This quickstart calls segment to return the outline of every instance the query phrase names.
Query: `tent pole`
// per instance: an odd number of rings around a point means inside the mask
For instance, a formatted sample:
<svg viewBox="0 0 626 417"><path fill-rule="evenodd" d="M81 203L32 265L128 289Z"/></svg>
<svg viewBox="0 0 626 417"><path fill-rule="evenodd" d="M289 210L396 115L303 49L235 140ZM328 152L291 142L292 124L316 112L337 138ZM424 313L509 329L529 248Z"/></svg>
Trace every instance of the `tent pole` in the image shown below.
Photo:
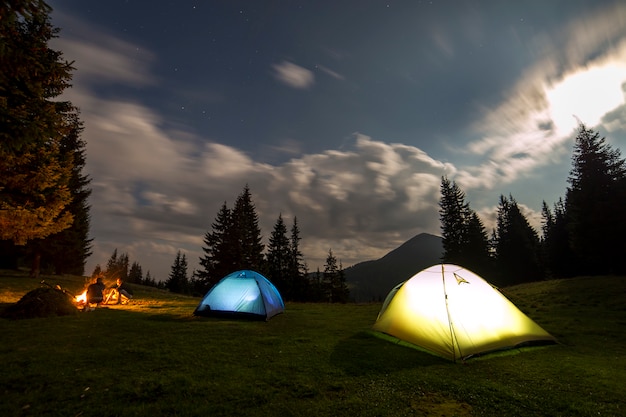
<svg viewBox="0 0 626 417"><path fill-rule="evenodd" d="M462 359L462 353L455 334L449 310L448 299L448 295L447 295L445 278L444 263L441 266L441 273L443 285L444 295L447 315L448 319L451 342L453 350L453 360L456 364L456 349L457 347L459 351L459 355ZM456 343L456 348L455 347L455 341Z"/></svg>

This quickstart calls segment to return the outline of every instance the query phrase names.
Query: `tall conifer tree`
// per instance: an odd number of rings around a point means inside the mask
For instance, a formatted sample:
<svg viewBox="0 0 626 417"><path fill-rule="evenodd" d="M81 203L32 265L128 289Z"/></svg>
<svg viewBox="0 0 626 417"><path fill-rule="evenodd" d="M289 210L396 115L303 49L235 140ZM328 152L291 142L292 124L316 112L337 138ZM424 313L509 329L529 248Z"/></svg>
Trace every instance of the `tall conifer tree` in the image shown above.
<svg viewBox="0 0 626 417"><path fill-rule="evenodd" d="M293 224L291 229L290 244L290 260L289 265L290 275L293 281L293 294L295 299L299 301L307 301L309 289L309 284L307 267L304 261L302 253L300 249L300 231L298 226L297 217L294 217Z"/></svg>
<svg viewBox="0 0 626 417"><path fill-rule="evenodd" d="M143 281L143 275L141 266L137 262L133 262L130 268L130 270L128 276L128 282L131 283L141 284Z"/></svg>
<svg viewBox="0 0 626 417"><path fill-rule="evenodd" d="M443 262L454 263L462 263L463 259L463 254L467 241L467 221L469 213L469 206L465 201L465 195L455 182L451 181L442 176L441 188L440 208L440 215L442 234L442 242L444 251L443 258Z"/></svg>
<svg viewBox="0 0 626 417"><path fill-rule="evenodd" d="M480 274L488 273L491 262L489 252L489 240L483 224L479 217L470 207L469 203L465 201L465 194L455 182L442 177L440 207L440 215L444 253L442 258L444 262L458 264L470 269Z"/></svg>
<svg viewBox="0 0 626 417"><path fill-rule="evenodd" d="M190 287L187 272L188 265L185 253L181 255L181 251L179 250L171 267L171 271L168 278L165 283L165 287L171 292L185 294L189 292Z"/></svg>
<svg viewBox="0 0 626 417"><path fill-rule="evenodd" d="M232 219L234 251L236 255L237 269L242 269L261 270L263 267L263 253L264 247L260 230L258 216L252 199L250 190L247 183L243 191L238 197L232 212Z"/></svg>
<svg viewBox="0 0 626 417"><path fill-rule="evenodd" d="M543 276L539 256L539 238L537 233L530 225L528 221L521 211L515 199L511 196L507 198L501 195L498 208L497 219L497 228L495 234L496 263L499 285L511 285L520 283L541 280Z"/></svg>
<svg viewBox="0 0 626 417"><path fill-rule="evenodd" d="M575 142L572 160L573 166L568 179L569 186L566 195L567 222L571 246L580 263L579 273L586 274L626 273L622 260L626 248L626 223L624 219L624 209L626 205L626 162L620 158L620 151L611 147L598 133L581 124Z"/></svg>
<svg viewBox="0 0 626 417"><path fill-rule="evenodd" d="M561 198L554 206L552 211L544 200L542 206L542 229L543 235L541 240L542 252L542 258L545 265L546 271L551 277L560 278L571 277L577 275L579 270L576 256L571 249L567 222L568 222L565 205Z"/></svg>
<svg viewBox="0 0 626 417"><path fill-rule="evenodd" d="M267 256L267 277L277 288L285 300L293 300L293 282L290 269L290 260L291 256L290 249L289 240L287 236L287 229L281 214L280 213L273 230L269 238Z"/></svg>
<svg viewBox="0 0 626 417"><path fill-rule="evenodd" d="M72 201L64 210L73 214L74 220L70 227L58 233L53 234L41 240L37 239L29 242L29 253L42 253L42 262L52 266L56 274L68 274L83 275L86 261L91 254L92 240L89 236L90 219L88 199L91 193L89 186L91 179L82 172L86 163L85 148L86 144L80 137L82 125L76 116L71 132L62 139L62 157L69 160L73 161L73 167L69 183L69 188L72 195Z"/></svg>
<svg viewBox="0 0 626 417"><path fill-rule="evenodd" d="M59 232L71 226L74 215L65 208L73 200L69 184L72 175L73 159L63 157L62 140L75 128L77 109L68 101L54 101L70 86L72 65L64 60L61 52L49 48L48 42L57 36L58 30L50 24L49 14L52 10L43 0L16 0L3 3L0 21L0 54L0 131L0 239L11 240L18 245Z"/></svg>
<svg viewBox="0 0 626 417"><path fill-rule="evenodd" d="M324 294L327 301L333 303L344 303L348 301L349 295L349 290L347 286L343 269L330 248L328 254L324 267L323 278Z"/></svg>
<svg viewBox="0 0 626 417"><path fill-rule="evenodd" d="M233 231L233 222L231 212L225 201L212 224L212 231L205 233L203 250L204 256L200 258L200 266L203 268L196 271L197 278L204 283L204 291L208 290L222 278L228 274L236 270L236 254L233 248L234 244Z"/></svg>

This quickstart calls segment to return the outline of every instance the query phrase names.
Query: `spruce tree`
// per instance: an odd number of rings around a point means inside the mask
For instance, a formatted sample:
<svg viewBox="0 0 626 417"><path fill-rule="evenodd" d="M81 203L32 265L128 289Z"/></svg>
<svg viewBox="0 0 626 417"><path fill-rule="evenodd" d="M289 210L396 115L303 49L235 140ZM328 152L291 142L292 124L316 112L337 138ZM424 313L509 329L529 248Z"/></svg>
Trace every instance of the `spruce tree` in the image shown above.
<svg viewBox="0 0 626 417"><path fill-rule="evenodd" d="M306 301L308 297L307 298L309 284L307 267L304 261L303 255L300 249L300 233L297 221L297 217L294 217L293 224L291 229L290 244L289 248L290 252L289 261L289 275L292 280L293 296L295 300L302 301Z"/></svg>
<svg viewBox="0 0 626 417"><path fill-rule="evenodd" d="M232 210L228 208L226 202L224 202L212 226L212 231L205 233L202 250L204 254L200 259L201 269L195 272L197 280L204 283L205 290L209 289L223 277L235 271L245 269L264 271L264 260L263 253L264 247L258 222L258 216L250 194L249 188L247 185L238 197Z"/></svg>
<svg viewBox="0 0 626 417"><path fill-rule="evenodd" d="M143 281L143 275L141 266L136 262L133 262L130 268L130 270L128 276L128 282L131 283L141 284Z"/></svg>
<svg viewBox="0 0 626 417"><path fill-rule="evenodd" d="M107 280L113 281L119 278L126 282L128 277L129 263L129 258L127 253L123 253L119 255L116 247L112 254L107 262L106 269L103 274Z"/></svg>
<svg viewBox="0 0 626 417"><path fill-rule="evenodd" d="M291 259L290 244L287 234L287 229L280 213L273 230L269 238L267 257L267 268L266 272L270 281L276 286L282 296L286 300L293 300L293 280L291 275L290 263Z"/></svg>
<svg viewBox="0 0 626 417"><path fill-rule="evenodd" d="M152 277L149 270L147 270L143 280L142 284L148 286L152 286L156 287L156 283Z"/></svg>
<svg viewBox="0 0 626 417"><path fill-rule="evenodd" d="M526 217L522 214L516 201L511 195L507 198L501 195L497 215L497 228L495 234L495 240L497 279L499 285L511 285L520 283L541 280L543 276L539 255L539 238L537 233L530 225Z"/></svg>
<svg viewBox="0 0 626 417"><path fill-rule="evenodd" d="M180 249L171 267L171 271L165 283L165 287L171 292L185 294L189 292L189 280L187 274L187 266L186 254L181 254Z"/></svg>
<svg viewBox="0 0 626 417"><path fill-rule="evenodd" d="M237 269L262 270L264 261L263 254L264 247L255 206L252 201L251 193L248 184L236 200L232 213L233 241L233 247L237 264Z"/></svg>
<svg viewBox="0 0 626 417"><path fill-rule="evenodd" d="M544 200L542 206L542 228L543 236L541 240L542 258L547 272L551 277L558 278L563 278L572 277L578 274L578 265L577 258L571 249L567 222L568 222L565 206L565 204L561 198L554 206L552 211Z"/></svg>
<svg viewBox="0 0 626 417"><path fill-rule="evenodd" d="M489 249L490 245L489 239L485 228L482 222L478 216L474 211L470 210L469 217L467 223L467 234L466 245L463 251L463 264L469 269L481 275L491 275L492 271L492 261Z"/></svg>
<svg viewBox="0 0 626 417"><path fill-rule="evenodd" d="M71 64L63 59L62 53L49 47L48 42L58 36L58 30L51 25L49 17L51 9L43 0L17 0L3 3L0 21L0 122L0 239L9 240L18 245L25 245L29 240L46 237L70 227L75 217L67 208L72 200L70 185L74 160L64 157L62 140L76 127L77 109L69 102L56 100L70 84L73 70Z"/></svg>
<svg viewBox="0 0 626 417"><path fill-rule="evenodd" d="M201 288L202 292L206 292L222 278L232 272L236 271L236 255L234 247L233 229L231 212L225 201L211 226L212 230L206 233L203 241L204 245L202 248L204 255L199 262L202 268L197 271L198 280L204 283L204 288Z"/></svg>
<svg viewBox="0 0 626 417"><path fill-rule="evenodd" d="M331 248L329 251L324 267L323 278L323 292L325 301L333 303L344 303L348 301L349 293L345 278L345 274L337 259L334 255Z"/></svg>
<svg viewBox="0 0 626 417"><path fill-rule="evenodd" d="M489 251L489 240L483 224L479 217L470 207L469 203L465 201L465 194L455 182L442 177L440 207L440 215L444 253L442 258L443 262L461 265L480 274L485 274L489 272L491 261Z"/></svg>
<svg viewBox="0 0 626 417"><path fill-rule="evenodd" d="M469 211L469 206L465 201L465 196L455 182L451 181L442 176L441 187L441 198L439 203L440 209L440 217L442 233L442 242L444 251L443 258L443 262L463 264L464 257L463 253L467 242L467 222Z"/></svg>
<svg viewBox="0 0 626 417"><path fill-rule="evenodd" d="M83 127L76 117L74 126L70 133L62 139L62 157L73 161L73 168L69 183L69 188L72 195L72 202L64 209L73 215L74 221L70 227L58 233L53 234L41 240L29 241L29 252L34 253L41 253L43 263L51 265L56 274L68 274L83 275L86 261L91 254L92 241L89 237L90 217L88 199L92 191L87 187L92 180L82 172L86 164L85 149L86 143L79 137Z"/></svg>
<svg viewBox="0 0 626 417"><path fill-rule="evenodd" d="M572 160L573 166L568 179L569 186L566 195L566 203L567 223L571 247L579 262L579 274L589 274L624 273L626 269L623 265L622 258L626 250L624 211L626 204L626 162L620 158L620 151L611 147L599 134L581 124L575 142Z"/></svg>
<svg viewBox="0 0 626 417"><path fill-rule="evenodd" d="M104 271L102 272L108 277L106 278L111 278L116 279L115 275L118 267L118 251L116 247L107 261L106 267Z"/></svg>

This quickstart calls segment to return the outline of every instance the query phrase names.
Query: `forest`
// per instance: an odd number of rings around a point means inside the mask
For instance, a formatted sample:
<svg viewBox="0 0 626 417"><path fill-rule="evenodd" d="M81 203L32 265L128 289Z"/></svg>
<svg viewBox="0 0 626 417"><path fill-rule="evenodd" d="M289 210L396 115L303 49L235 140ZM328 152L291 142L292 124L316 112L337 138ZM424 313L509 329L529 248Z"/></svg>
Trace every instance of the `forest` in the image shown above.
<svg viewBox="0 0 626 417"><path fill-rule="evenodd" d="M583 275L625 274L626 268L621 261L621 254L626 253L626 243L623 238L626 227L622 211L626 205L626 162L621 157L619 149L613 149L599 133L580 124L575 140L572 163L564 198L560 198L551 208L544 200L542 210L542 226L541 235L530 225L513 196L500 196L497 212L497 227L489 236L478 216L466 200L465 194L456 183L444 177L441 183L440 216L444 250L443 261L462 265L483 275L493 277L494 284L504 286L552 278L565 278Z"/></svg>
<svg viewBox="0 0 626 417"><path fill-rule="evenodd" d="M70 102L59 100L64 90L71 86L73 65L63 59L63 53L50 47L49 42L58 35L59 29L52 26L49 18L50 8L44 1L17 1L8 3L0 25L2 69L0 83L0 269L27 267L35 277L43 270L55 274L84 274L86 261L92 253L89 198L91 178L85 173L86 149L79 109ZM496 285L505 286L525 282L582 275L625 274L626 268L620 261L626 250L626 223L623 219L623 209L626 205L626 164L618 149L613 149L600 134L581 123L576 136L568 185L561 199L551 203L543 202L541 231L531 226L513 195L499 197L496 230L487 231L477 213L471 208L464 192L454 180L442 177L439 210L444 250L442 261L462 265L492 279ZM135 262L129 265L128 254L115 251L103 269L99 265L91 275L119 275L131 282L164 287L173 292L201 295L230 271L253 268L265 274L279 289L286 300L303 301L348 302L350 298L341 262L330 248L323 271L309 271L300 248L301 237L296 216L289 230L280 213L265 245L249 187L245 186L232 208L224 203L204 237L199 269L189 273L187 256L179 251L166 281L157 282Z"/></svg>

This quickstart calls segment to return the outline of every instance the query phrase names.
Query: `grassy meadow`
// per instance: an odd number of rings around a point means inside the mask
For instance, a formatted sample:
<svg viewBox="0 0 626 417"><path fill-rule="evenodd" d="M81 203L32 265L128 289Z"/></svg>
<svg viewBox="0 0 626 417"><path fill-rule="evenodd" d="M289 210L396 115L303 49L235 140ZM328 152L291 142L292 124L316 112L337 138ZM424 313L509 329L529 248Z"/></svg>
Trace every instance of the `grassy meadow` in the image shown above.
<svg viewBox="0 0 626 417"><path fill-rule="evenodd" d="M129 305L109 306L71 316L14 320L0 319L0 359L0 416L493 416L626 416L626 277L583 277L522 285L501 290L515 304L561 342L556 345L514 350L453 363L370 331L381 304L286 304L286 311L267 322L242 321L193 317L192 313L199 299L134 285L135 297ZM42 285L38 281L20 272L0 271L0 310L17 301L27 292ZM51 276L43 279L78 293L86 285L83 277Z"/></svg>

